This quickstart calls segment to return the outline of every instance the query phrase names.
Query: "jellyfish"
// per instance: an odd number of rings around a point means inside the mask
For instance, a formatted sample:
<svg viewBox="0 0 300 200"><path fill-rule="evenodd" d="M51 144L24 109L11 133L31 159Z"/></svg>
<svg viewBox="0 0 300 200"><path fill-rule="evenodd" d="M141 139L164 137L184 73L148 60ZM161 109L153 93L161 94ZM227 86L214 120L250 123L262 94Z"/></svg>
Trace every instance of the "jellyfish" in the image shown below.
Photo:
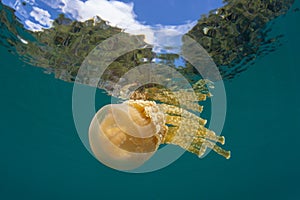
<svg viewBox="0 0 300 200"><path fill-rule="evenodd" d="M130 99L118 104L110 104L103 107L96 113L89 127L89 140L91 149L96 158L101 162L109 167L119 170L130 170L135 169L141 166L155 154L161 144L166 144L177 145L186 150L200 157L203 157L207 149L211 149L222 156L228 159L230 158L230 151L224 150L215 143L224 144L226 139L222 136L219 136L213 131L205 127L207 121L196 114L197 112L201 113L203 106L201 106L191 98L191 92L182 90L173 92L163 88L157 87L145 87L141 90L137 90L131 94ZM208 82L202 81L196 93L198 101L203 101L212 96L209 92L203 92L203 85ZM176 94L185 98L182 106L176 100Z"/></svg>

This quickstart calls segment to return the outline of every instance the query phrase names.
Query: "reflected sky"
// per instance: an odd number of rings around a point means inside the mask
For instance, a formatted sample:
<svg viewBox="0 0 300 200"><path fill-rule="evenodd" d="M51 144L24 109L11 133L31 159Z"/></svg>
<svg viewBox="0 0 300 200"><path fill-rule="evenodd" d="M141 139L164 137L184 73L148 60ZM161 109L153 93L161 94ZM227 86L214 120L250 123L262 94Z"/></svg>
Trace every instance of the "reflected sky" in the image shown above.
<svg viewBox="0 0 300 200"><path fill-rule="evenodd" d="M159 0L149 1L136 0L132 1L125 0L121 1L93 0L38 0L3 0L2 2L16 10L16 15L28 30L39 31L46 28L50 28L54 19L61 13L72 19L80 21L84 21L97 16L109 22L109 25L118 27L129 33L136 34L143 34L146 36L145 41L150 44L154 45L154 52L160 52L164 49L168 48L170 52L176 53L181 45L181 36L189 31L195 25L201 14L207 13L211 10L222 6L222 0L186 0L188 1L175 0L157 1Z"/></svg>
<svg viewBox="0 0 300 200"><path fill-rule="evenodd" d="M162 0L153 0L149 1L141 0L122 0L120 1L128 3L133 2L134 4L133 9L137 16L137 20L144 22L147 24L152 25L160 24L165 25L178 25L183 24L189 21L194 21L198 20L201 14L206 14L211 10L223 6L222 0Z"/></svg>

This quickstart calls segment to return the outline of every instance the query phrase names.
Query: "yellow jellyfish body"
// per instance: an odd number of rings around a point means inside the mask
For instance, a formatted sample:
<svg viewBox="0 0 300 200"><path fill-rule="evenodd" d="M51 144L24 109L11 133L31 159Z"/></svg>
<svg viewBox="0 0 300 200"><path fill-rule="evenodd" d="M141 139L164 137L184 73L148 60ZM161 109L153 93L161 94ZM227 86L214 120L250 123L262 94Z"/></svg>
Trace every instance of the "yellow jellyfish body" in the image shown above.
<svg viewBox="0 0 300 200"><path fill-rule="evenodd" d="M89 138L91 149L98 160L109 167L120 170L129 170L137 168L144 164L157 150L160 144L172 144L177 145L201 157L205 152L207 148L213 149L214 151L228 159L231 153L215 145L216 141L224 145L225 140L223 136L218 136L212 131L204 127L207 121L184 109L173 105L163 104L157 104L156 102L147 100L128 100L121 104L113 104L102 107L95 115L91 123L89 131Z"/></svg>
<svg viewBox="0 0 300 200"><path fill-rule="evenodd" d="M165 120L164 115L158 108L154 102L146 101L130 101L120 104L113 104L104 106L97 112L92 121L89 130L89 140L91 148L96 158L104 164L112 168L120 170L129 170L134 169L140 166L152 156L158 148L163 138L163 134L165 133L164 126Z"/></svg>

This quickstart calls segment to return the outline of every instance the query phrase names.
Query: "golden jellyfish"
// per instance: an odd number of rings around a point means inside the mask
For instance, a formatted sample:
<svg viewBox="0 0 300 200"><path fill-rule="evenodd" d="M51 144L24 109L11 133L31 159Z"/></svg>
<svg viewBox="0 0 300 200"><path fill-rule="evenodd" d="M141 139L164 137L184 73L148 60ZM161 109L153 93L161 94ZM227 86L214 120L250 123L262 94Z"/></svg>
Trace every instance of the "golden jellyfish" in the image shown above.
<svg viewBox="0 0 300 200"><path fill-rule="evenodd" d="M101 162L107 166L119 170L130 170L135 169L143 165L158 149L161 144L170 144L177 145L190 152L202 157L209 148L229 160L231 151L227 151L216 145L216 143L225 144L225 137L217 135L212 131L204 127L207 121L195 114L195 111L201 112L203 108L196 102L190 100L191 92L187 91L170 92L169 90L158 87L149 87L142 90L134 92L129 100L119 104L112 104L102 107L95 115L90 125L89 132L89 140L91 149L96 158ZM202 93L198 89L197 96L197 100L202 101L211 96L210 92ZM184 104L180 106L176 98L176 94L184 98ZM207 82L202 81L200 89Z"/></svg>

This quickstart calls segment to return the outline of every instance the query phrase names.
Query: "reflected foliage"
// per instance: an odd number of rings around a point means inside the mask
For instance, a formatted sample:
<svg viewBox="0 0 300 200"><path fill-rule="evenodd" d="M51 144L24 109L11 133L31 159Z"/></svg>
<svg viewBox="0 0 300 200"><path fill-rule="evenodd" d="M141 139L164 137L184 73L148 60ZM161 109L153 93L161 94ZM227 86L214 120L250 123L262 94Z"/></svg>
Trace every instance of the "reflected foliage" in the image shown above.
<svg viewBox="0 0 300 200"><path fill-rule="evenodd" d="M271 37L267 34L271 31L273 19L286 13L295 1L293 0L226 0L223 7L212 11L207 15L203 15L195 26L186 35L191 37L204 47L218 67L223 79L231 79L246 69L257 57L268 53L275 50L279 43L279 39L282 35ZM67 18L61 14L54 22L52 28L39 32L33 32L26 30L14 15L14 10L4 5L0 4L0 14L1 34L0 43L7 47L10 52L18 54L22 60L34 66L42 67L49 73L54 73L55 77L67 81L74 81L80 67L85 58L98 44L123 30L110 26L107 22L98 17L82 22L75 21ZM111 63L102 78L106 80L114 82L130 69L144 63L150 63L153 58L159 58L160 63L171 66L186 76L191 82L195 83L199 79L199 75L191 63L184 61L178 66L176 62L180 57L175 54L155 54L152 50L151 46L145 43L146 48L137 49L121 56ZM138 36L142 39L144 36Z"/></svg>
<svg viewBox="0 0 300 200"><path fill-rule="evenodd" d="M283 35L278 35L270 38L268 34L271 30L272 20L286 13L295 1L293 0L225 0L226 5L219 9L210 12L209 15L204 15L201 17L196 25L187 35L191 37L201 44L205 48L219 68L222 75L223 79L230 79L246 69L255 59L257 57L268 53L274 51L279 44L278 39Z"/></svg>

